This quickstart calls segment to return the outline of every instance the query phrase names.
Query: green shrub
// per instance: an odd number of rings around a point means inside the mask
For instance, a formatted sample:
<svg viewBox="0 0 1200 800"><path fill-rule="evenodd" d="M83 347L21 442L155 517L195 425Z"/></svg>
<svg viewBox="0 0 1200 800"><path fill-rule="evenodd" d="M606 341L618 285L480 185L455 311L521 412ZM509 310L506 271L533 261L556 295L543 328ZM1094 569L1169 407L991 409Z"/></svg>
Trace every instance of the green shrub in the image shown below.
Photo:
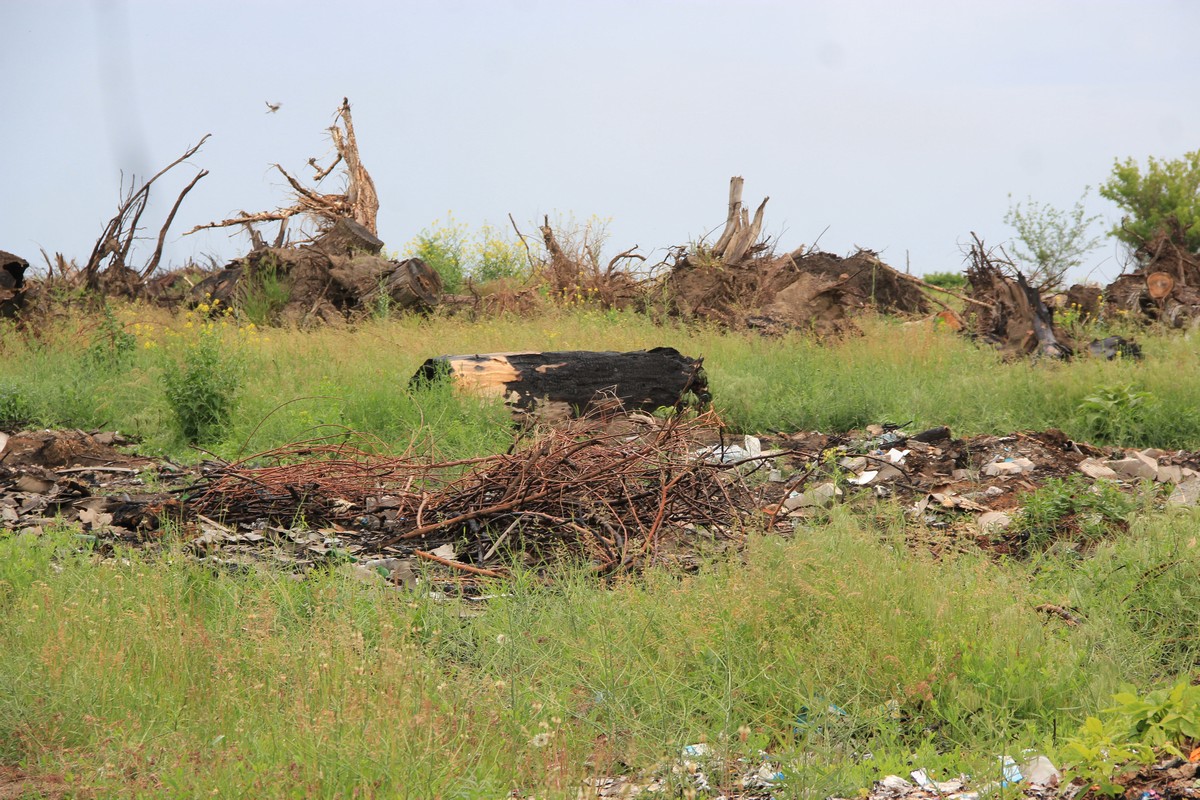
<svg viewBox="0 0 1200 800"><path fill-rule="evenodd" d="M456 222L451 214L444 226L437 219L428 227L422 230L408 246L405 251L405 256L420 258L441 277L444 290L449 293L455 293L461 290L467 271L467 229L465 225Z"/></svg>
<svg viewBox="0 0 1200 800"><path fill-rule="evenodd" d="M1082 400L1076 408L1076 413L1093 440L1118 445L1126 444L1143 429L1148 415L1155 403L1155 397L1149 392L1136 389L1133 383L1104 386Z"/></svg>
<svg viewBox="0 0 1200 800"><path fill-rule="evenodd" d="M1114 780L1117 773L1132 764L1147 765L1154 760L1156 752L1160 750L1179 757L1186 757L1180 746L1200 739L1200 687L1183 680L1168 689L1153 690L1141 698L1129 690L1114 695L1115 706L1102 711L1100 717L1088 717L1077 735L1067 740L1063 751L1074 761L1071 771L1098 787L1101 793L1113 796L1122 794L1125 787Z"/></svg>
<svg viewBox="0 0 1200 800"><path fill-rule="evenodd" d="M927 283L942 288L954 290L962 289L966 287L967 281L965 274L958 272L950 272L941 272L929 273L923 276L923 280Z"/></svg>
<svg viewBox="0 0 1200 800"><path fill-rule="evenodd" d="M128 365L137 346L136 335L125 330L124 326L116 317L109 306L105 304L102 308L100 321L91 338L84 356L85 362L90 366L103 370L109 370Z"/></svg>
<svg viewBox="0 0 1200 800"><path fill-rule="evenodd" d="M164 368L162 379L167 401L173 413L177 429L189 443L204 443L216 440L229 423L244 376L244 367L239 355L229 352L217 325L207 324L202 326L195 340L185 345L180 360L168 360Z"/></svg>
<svg viewBox="0 0 1200 800"><path fill-rule="evenodd" d="M1024 503L1017 520L1018 530L1027 534L1029 547L1043 547L1059 537L1076 533L1086 540L1095 540L1101 538L1112 530L1114 525L1126 525L1138 504L1137 500L1124 493L1111 481L1099 480L1092 484L1081 475L1075 475L1066 479L1052 478L1040 488L1024 497Z"/></svg>
<svg viewBox="0 0 1200 800"><path fill-rule="evenodd" d="M19 386L9 382L0 382L0 429L21 427L29 422L33 417L33 406L25 392Z"/></svg>
<svg viewBox="0 0 1200 800"><path fill-rule="evenodd" d="M1109 234L1134 249L1149 241L1162 230L1178 224L1183 241L1179 242L1192 252L1200 251L1200 149L1173 160L1161 161L1149 157L1144 174L1136 161L1131 158L1115 163L1111 177L1100 189L1100 194L1118 205L1127 214L1112 229Z"/></svg>

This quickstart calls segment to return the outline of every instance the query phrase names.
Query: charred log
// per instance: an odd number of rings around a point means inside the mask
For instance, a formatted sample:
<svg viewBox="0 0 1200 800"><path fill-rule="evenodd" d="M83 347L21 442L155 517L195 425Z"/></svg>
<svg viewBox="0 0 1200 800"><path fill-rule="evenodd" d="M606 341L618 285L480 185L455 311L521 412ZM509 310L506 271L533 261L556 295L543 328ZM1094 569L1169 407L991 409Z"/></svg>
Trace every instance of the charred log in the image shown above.
<svg viewBox="0 0 1200 800"><path fill-rule="evenodd" d="M623 353L580 351L477 354L443 356L426 360L409 384L418 385L448 378L467 388L484 394L501 397L520 413L537 412L539 416L576 417L594 413L640 410L651 411L662 407L703 406L712 401L701 359L688 358L669 346Z"/></svg>

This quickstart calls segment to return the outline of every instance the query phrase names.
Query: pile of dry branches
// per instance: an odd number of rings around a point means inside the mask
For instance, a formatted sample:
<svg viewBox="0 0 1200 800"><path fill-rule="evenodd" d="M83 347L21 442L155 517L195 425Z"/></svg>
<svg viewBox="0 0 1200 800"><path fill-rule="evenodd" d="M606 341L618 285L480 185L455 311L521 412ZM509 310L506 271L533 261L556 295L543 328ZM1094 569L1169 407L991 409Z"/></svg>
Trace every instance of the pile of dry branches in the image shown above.
<svg viewBox="0 0 1200 800"><path fill-rule="evenodd" d="M703 530L713 537L732 538L747 495L735 472L695 456L697 436L719 424L709 415L686 422L674 421L639 436L595 432L583 435L560 429L547 431L513 452L463 461L427 462L408 457L378 458L348 447L316 444L265 453L272 466L226 465L210 473L190 506L195 512L219 519L226 525L296 524L335 526L374 552L412 554L470 573L497 576L508 553L517 553L533 566L560 556L590 560L599 572L620 569L652 559L661 543ZM430 552L449 543L457 557L448 558Z"/></svg>

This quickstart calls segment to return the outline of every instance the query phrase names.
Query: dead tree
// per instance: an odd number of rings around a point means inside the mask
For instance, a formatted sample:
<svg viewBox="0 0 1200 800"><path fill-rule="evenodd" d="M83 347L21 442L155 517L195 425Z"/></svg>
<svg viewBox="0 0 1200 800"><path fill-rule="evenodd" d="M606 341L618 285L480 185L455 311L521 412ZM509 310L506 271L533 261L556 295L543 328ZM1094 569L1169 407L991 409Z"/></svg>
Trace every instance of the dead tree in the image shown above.
<svg viewBox="0 0 1200 800"><path fill-rule="evenodd" d="M971 296L976 306L975 327L980 336L1002 350L1017 355L1038 355L1054 359L1068 359L1074 354L1065 334L1055 327L1051 310L1046 305L1038 292L1008 258L988 250L976 234L972 233L973 241L969 253L970 262L966 274L971 287Z"/></svg>
<svg viewBox="0 0 1200 800"><path fill-rule="evenodd" d="M202 169L180 193L158 234L156 248L147 263L134 275L127 276L130 269L128 261L133 243L139 231L139 224L148 201L152 184L169 171L197 153L211 134L206 134L195 146L189 147L185 153L138 187L135 178L131 180L116 214L106 225L82 271L86 288L94 291L101 288L103 274L129 279L143 280L155 271L160 261L167 232L185 196L209 172Z"/></svg>
<svg viewBox="0 0 1200 800"><path fill-rule="evenodd" d="M725 264L737 264L757 245L763 222L764 212L769 197L763 199L751 219L748 209L743 207L742 198L744 179L735 175L730 181L728 212L725 227L721 235L711 249L712 255L719 257Z"/></svg>
<svg viewBox="0 0 1200 800"><path fill-rule="evenodd" d="M335 116L335 124L329 129L336 151L336 157L327 167L321 167L314 156L307 161L314 170L313 182L318 184L340 164L344 163L347 182L346 193L324 194L305 186L278 164L273 165L286 179L294 192L295 202L290 206L270 211L251 213L242 212L237 217L196 226L185 235L202 230L243 225L248 227L263 222L280 221L284 226L293 216L304 215L314 221L320 233L328 232L339 220L348 218L359 224L372 235L377 234L377 218L379 202L374 184L360 157L348 99L344 99ZM275 246L282 246L283 226ZM339 120L344 128L337 127Z"/></svg>

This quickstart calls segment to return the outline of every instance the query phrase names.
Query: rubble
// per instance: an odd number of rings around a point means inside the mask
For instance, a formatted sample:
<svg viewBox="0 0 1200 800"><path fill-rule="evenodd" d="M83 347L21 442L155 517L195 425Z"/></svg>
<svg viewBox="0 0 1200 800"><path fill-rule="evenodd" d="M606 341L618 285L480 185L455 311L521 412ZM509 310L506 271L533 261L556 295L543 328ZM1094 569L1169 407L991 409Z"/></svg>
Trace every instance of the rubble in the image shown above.
<svg viewBox="0 0 1200 800"><path fill-rule="evenodd" d="M1130 493L1148 491L1166 505L1192 506L1200 502L1200 452L1097 448L1053 430L956 438L945 426L911 434L892 425L841 434L810 432L728 441L718 419L710 412L690 419L638 415L612 422L584 419L521 439L511 452L461 461L369 454L344 443L317 441L298 444L233 463L209 461L190 469L121 452L130 442L117 434L49 430L0 434L0 523L4 528L38 534L52 525L74 524L100 544L119 542L154 546L168 520L181 532L193 556L218 563L268 560L294 569L341 560L387 566L375 571L398 583L410 580L420 561L461 580L502 577L513 560L536 569L564 559L589 562L600 575L664 562L688 569L708 554L740 547L751 528L787 535L806 518L824 515L837 503L859 507L883 500L900 503L907 513L911 543L934 553L971 546L1001 555L1028 552L1021 512L1024 497L1053 479L1107 482ZM1058 535L1069 540L1077 531L1067 519Z"/></svg>

